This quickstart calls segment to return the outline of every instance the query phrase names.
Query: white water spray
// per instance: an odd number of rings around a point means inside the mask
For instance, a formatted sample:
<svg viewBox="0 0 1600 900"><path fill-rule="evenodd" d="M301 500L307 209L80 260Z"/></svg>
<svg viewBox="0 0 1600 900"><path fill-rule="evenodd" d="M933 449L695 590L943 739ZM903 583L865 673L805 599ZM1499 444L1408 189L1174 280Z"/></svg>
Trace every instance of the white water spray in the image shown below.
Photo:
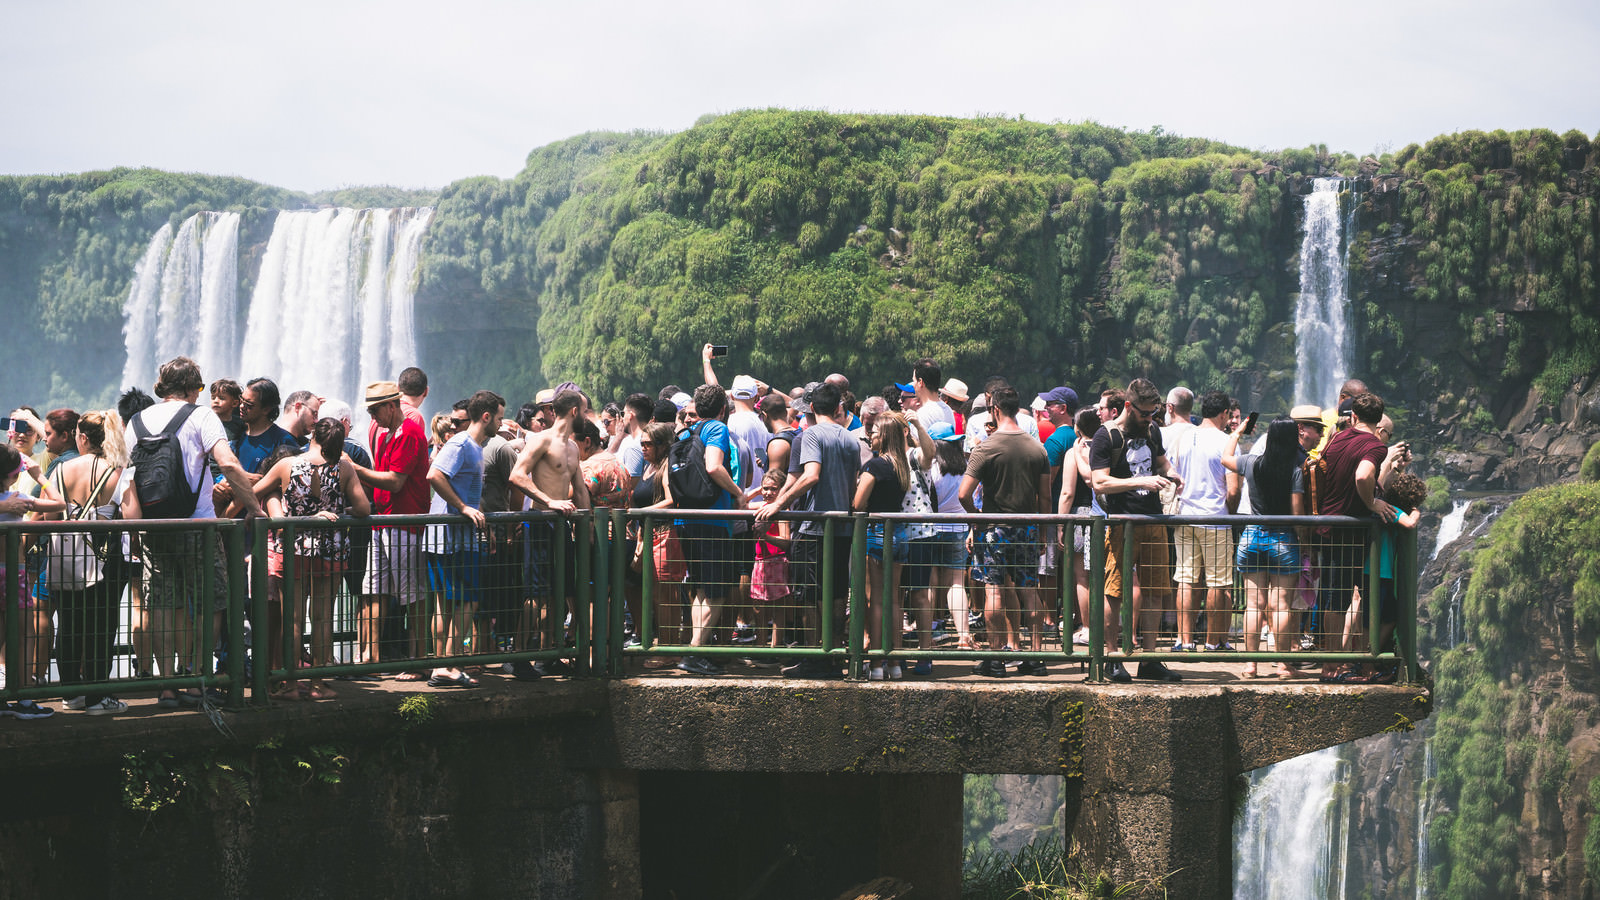
<svg viewBox="0 0 1600 900"><path fill-rule="evenodd" d="M1233 896L1255 900L1324 900L1344 897L1348 834L1348 785L1350 768L1338 747L1332 747L1250 772L1246 808L1235 821Z"/></svg>
<svg viewBox="0 0 1600 900"><path fill-rule="evenodd" d="M1453 501L1452 510L1441 519L1436 537L1435 544L1429 559L1436 559L1442 549L1460 537L1463 531L1466 513L1471 501L1463 500Z"/></svg>
<svg viewBox="0 0 1600 900"><path fill-rule="evenodd" d="M1346 238L1349 223L1341 211L1345 180L1337 178L1317 178L1312 193L1306 195L1300 270L1300 293L1295 312L1297 355L1294 402L1324 405L1332 403L1348 374L1350 357L1347 279L1348 248Z"/></svg>
<svg viewBox="0 0 1600 900"><path fill-rule="evenodd" d="M228 370L233 364L237 310L237 241L240 218L237 213L201 212L184 219L175 235L169 223L157 231L136 269L125 310L124 337L127 356L121 386L151 387L159 364L178 355L191 356L204 372Z"/></svg>
<svg viewBox="0 0 1600 900"><path fill-rule="evenodd" d="M418 282L421 243L434 211L430 208L357 210L341 208L278 213L246 311L238 298L238 213L199 213L182 223L175 233L169 224L156 233L137 268L125 310L125 343L128 356L122 383L150 388L160 362L182 354L195 359L205 377L273 377L283 392L304 389L359 405L364 383L394 378L400 368L417 363L413 303Z"/></svg>

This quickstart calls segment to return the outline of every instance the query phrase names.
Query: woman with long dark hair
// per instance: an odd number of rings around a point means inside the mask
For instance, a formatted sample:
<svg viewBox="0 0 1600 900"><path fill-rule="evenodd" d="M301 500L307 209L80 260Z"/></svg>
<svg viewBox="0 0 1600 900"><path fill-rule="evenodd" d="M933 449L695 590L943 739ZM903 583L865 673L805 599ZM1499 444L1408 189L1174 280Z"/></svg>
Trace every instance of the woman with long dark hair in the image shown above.
<svg viewBox="0 0 1600 900"><path fill-rule="evenodd" d="M1251 524L1245 529L1236 552L1236 565L1246 582L1245 651L1259 652L1263 611L1269 613L1275 652L1292 650L1290 593L1298 576L1301 564L1298 535L1292 527ZM1278 417L1268 427L1264 452L1258 456L1239 457L1234 454L1244 425L1232 432L1222 459L1223 466L1240 474L1244 479L1254 512L1259 515L1305 515L1305 502L1297 424L1288 417ZM1293 677L1295 670L1280 662L1275 669L1280 678ZM1245 664L1244 677L1259 677L1255 662Z"/></svg>

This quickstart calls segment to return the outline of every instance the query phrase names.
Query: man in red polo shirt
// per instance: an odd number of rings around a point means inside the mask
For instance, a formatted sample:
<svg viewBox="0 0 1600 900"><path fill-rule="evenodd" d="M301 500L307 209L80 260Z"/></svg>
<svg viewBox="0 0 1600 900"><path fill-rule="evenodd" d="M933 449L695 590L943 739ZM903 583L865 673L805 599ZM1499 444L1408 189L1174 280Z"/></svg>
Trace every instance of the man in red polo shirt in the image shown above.
<svg viewBox="0 0 1600 900"><path fill-rule="evenodd" d="M356 466L359 479L372 490L373 515L416 515L428 512L430 496L427 474L429 466L428 445L422 425L402 409L400 388L393 382L376 382L366 387L366 405L372 420L368 436L374 464L372 469ZM379 640L385 598L398 605L413 605L422 590L420 558L421 526L374 527L362 593L362 613L359 629L362 663L380 662ZM425 627L413 632L414 649L418 639L427 637Z"/></svg>

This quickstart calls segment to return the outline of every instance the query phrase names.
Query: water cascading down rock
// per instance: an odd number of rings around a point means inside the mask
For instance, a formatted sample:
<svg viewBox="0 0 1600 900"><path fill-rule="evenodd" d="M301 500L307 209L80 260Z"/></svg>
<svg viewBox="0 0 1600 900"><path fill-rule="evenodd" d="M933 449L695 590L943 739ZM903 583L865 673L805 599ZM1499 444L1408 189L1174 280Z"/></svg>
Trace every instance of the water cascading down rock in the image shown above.
<svg viewBox="0 0 1600 900"><path fill-rule="evenodd" d="M246 310L239 307L239 214L200 212L181 224L175 237L169 224L156 233L137 267L125 312L125 385L151 386L159 363L178 355L193 356L205 377L272 377L284 391L304 389L359 405L362 384L390 378L417 359L413 308L422 240L434 213L431 208L369 209L330 208L279 212L274 224ZM237 322L246 323L241 340Z"/></svg>

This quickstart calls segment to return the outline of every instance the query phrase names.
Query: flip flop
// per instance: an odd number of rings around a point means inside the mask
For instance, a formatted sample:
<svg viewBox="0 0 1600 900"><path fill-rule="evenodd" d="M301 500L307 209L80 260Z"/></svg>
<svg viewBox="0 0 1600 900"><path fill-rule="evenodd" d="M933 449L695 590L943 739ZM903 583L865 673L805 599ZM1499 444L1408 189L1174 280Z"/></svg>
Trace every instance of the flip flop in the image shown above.
<svg viewBox="0 0 1600 900"><path fill-rule="evenodd" d="M421 673L413 671L406 671L396 675L394 680L402 682L416 682L426 680Z"/></svg>
<svg viewBox="0 0 1600 900"><path fill-rule="evenodd" d="M312 701L328 700L337 698L338 694L325 685L317 686L313 685L309 690L305 692L304 697Z"/></svg>
<svg viewBox="0 0 1600 900"><path fill-rule="evenodd" d="M430 678L427 683L430 687L453 688L474 688L478 686L478 682L464 673L455 678L437 675Z"/></svg>

